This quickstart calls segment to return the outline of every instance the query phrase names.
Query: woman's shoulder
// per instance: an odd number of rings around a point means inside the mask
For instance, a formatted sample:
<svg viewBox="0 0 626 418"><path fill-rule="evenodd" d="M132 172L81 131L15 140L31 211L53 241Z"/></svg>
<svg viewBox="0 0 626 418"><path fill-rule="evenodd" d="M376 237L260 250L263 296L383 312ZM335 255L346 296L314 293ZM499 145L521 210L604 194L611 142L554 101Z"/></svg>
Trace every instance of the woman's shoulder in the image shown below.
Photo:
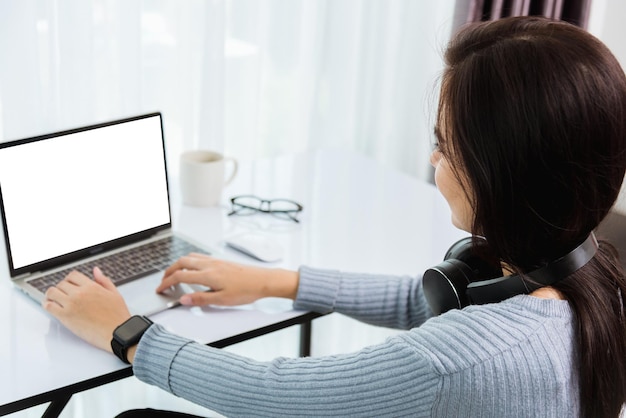
<svg viewBox="0 0 626 418"><path fill-rule="evenodd" d="M531 355L526 353L554 351L564 355L571 352L573 337L572 312L567 301L550 299L542 299L526 295L520 295L499 303L484 305L474 305L461 310L453 310L429 320L419 327L397 336L429 358L438 372L442 374L454 373L489 361L497 361L503 357Z"/></svg>

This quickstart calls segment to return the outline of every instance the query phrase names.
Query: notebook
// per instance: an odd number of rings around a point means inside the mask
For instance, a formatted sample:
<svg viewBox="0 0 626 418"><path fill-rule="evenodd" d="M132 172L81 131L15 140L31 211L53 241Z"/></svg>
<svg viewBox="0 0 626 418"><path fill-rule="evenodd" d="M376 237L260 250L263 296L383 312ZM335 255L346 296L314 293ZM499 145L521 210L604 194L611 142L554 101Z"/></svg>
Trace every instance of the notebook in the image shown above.
<svg viewBox="0 0 626 418"><path fill-rule="evenodd" d="M162 116L159 112L0 144L0 202L10 277L16 286L38 302L42 302L46 290L75 269L92 276L93 266L98 266L115 282L133 313L149 315L177 305L181 294L194 290L181 285L157 295L155 289L163 276L163 270L181 256L190 252L210 253L200 245L173 232L172 225Z"/></svg>

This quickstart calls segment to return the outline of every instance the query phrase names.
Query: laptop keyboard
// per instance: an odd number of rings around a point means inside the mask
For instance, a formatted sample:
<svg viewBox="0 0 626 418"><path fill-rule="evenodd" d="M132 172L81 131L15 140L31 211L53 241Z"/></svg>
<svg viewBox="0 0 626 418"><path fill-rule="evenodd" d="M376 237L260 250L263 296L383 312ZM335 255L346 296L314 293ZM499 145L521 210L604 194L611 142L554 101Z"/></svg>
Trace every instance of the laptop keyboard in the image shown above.
<svg viewBox="0 0 626 418"><path fill-rule="evenodd" d="M117 286L165 269L180 257L192 252L208 254L207 252L188 242L174 236L171 236L148 244L117 253L80 265L27 281L30 285L45 293L48 288L55 285L66 277L72 271L77 270L91 278L94 269L97 265Z"/></svg>

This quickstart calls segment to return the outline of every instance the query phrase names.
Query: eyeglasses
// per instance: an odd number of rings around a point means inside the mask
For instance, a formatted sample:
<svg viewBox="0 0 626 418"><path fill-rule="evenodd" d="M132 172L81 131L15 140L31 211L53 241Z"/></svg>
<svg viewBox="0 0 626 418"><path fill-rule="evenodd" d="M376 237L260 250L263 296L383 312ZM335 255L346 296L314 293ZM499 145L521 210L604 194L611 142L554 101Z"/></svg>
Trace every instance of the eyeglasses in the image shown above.
<svg viewBox="0 0 626 418"><path fill-rule="evenodd" d="M249 215L260 212L264 213L268 213L280 218L286 219L298 222L297 216L303 209L302 205L294 201L286 199L262 199L253 195L242 195L231 198L231 203L232 209L228 216L233 215Z"/></svg>

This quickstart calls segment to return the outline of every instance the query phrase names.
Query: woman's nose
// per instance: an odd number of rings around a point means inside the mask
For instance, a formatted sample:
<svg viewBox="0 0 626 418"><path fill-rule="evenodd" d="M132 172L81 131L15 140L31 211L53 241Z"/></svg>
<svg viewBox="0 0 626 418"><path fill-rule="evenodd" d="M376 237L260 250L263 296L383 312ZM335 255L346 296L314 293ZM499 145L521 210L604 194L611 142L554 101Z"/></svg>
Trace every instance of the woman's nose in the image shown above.
<svg viewBox="0 0 626 418"><path fill-rule="evenodd" d="M430 163L433 167L437 167L436 166L440 160L442 155L440 151L438 149L434 149L436 150L433 150L430 156Z"/></svg>

